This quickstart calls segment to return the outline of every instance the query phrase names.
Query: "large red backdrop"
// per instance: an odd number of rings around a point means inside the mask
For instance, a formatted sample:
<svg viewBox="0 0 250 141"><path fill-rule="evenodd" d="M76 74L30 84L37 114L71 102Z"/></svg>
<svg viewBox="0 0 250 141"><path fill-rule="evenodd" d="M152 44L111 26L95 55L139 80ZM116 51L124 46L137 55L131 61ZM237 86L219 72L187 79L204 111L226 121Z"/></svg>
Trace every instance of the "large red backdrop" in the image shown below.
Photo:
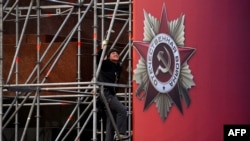
<svg viewBox="0 0 250 141"><path fill-rule="evenodd" d="M133 41L143 41L144 22L143 9L160 20L163 5L165 4L168 18L168 20L176 20L181 14L185 14L185 46L195 48L196 51L188 62L191 70L194 77L194 81L196 85L189 90L191 101L191 105L187 108L183 105L183 115L179 112L176 106L173 105L165 121L161 119L154 103L146 110L143 110L145 101L141 101L133 95L133 141L165 141L169 140L174 141L223 141L223 128L224 124L250 124L250 65L249 61L250 51L250 14L249 10L250 4L250 0L157 0L134 0L133 9ZM133 68L135 69L139 56L138 52L134 49L133 54ZM138 86L133 82L134 92Z"/></svg>

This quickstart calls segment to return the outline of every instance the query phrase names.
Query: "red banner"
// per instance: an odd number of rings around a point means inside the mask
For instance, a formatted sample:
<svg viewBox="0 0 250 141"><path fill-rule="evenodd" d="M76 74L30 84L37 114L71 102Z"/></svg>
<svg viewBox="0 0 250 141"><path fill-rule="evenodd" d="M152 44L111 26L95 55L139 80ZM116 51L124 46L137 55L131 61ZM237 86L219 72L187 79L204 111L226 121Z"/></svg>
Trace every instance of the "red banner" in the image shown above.
<svg viewBox="0 0 250 141"><path fill-rule="evenodd" d="M157 0L153 1L137 0L133 2L133 39L134 43L133 52L133 68L134 72L133 79L133 141L165 141L169 140L174 141L222 141L224 137L224 125L229 124L250 124L250 113L249 109L250 105L249 99L250 95L250 89L248 89L250 82L250 73L249 59L250 47L248 43L250 35L250 14L249 10L250 4L250 0L238 0L240 1L226 0L217 1L213 0L208 1L202 0Z"/></svg>

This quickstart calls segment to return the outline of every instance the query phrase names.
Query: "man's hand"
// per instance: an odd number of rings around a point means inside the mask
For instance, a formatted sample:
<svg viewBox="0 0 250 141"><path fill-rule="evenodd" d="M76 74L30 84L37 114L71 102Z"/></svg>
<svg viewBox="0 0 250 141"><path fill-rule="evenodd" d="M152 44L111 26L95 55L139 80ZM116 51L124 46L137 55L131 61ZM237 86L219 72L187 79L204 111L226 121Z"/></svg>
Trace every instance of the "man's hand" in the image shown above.
<svg viewBox="0 0 250 141"><path fill-rule="evenodd" d="M107 40L103 40L102 43L102 48L103 50L105 46L106 47L108 43L108 41Z"/></svg>

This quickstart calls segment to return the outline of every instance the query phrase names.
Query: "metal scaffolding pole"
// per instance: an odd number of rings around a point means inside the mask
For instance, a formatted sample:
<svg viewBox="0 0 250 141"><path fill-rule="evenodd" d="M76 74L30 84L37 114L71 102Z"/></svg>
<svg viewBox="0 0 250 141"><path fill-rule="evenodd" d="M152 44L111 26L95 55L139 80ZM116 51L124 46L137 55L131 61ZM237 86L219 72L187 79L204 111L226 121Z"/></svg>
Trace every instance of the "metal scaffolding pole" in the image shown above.
<svg viewBox="0 0 250 141"><path fill-rule="evenodd" d="M1 141L3 136L2 133L2 124L3 108L3 0L0 0L0 139Z"/></svg>
<svg viewBox="0 0 250 141"><path fill-rule="evenodd" d="M18 112L15 117L15 141L18 141L18 139L19 129L18 131L19 126L18 121L19 123L19 117ZM14 47L17 47L19 39L19 18L20 17L16 16L15 24L16 26L16 46ZM18 62L16 62L16 84L20 83L19 82L19 77L18 73L19 74L18 72L19 68L18 66ZM19 94L18 96L18 92L14 93L16 94L16 98L12 101L15 102L15 108L17 111L18 107L18 99L17 101ZM16 10L15 10L17 15L19 11L18 10L19 6L20 5L16 4ZM9 109L11 109L11 107L14 105L10 105L12 106L9 106Z"/></svg>
<svg viewBox="0 0 250 141"><path fill-rule="evenodd" d="M93 130L92 134L93 132L92 139L93 141L97 141L97 113L96 100L97 94L96 96L97 88L96 84L95 84L94 84L93 95L93 111L92 109L93 115ZM93 21L94 19L93 24L93 52L96 53L97 51L97 0L94 0L94 16ZM93 63L93 79L94 83L95 83L97 82L96 65L96 56L94 56Z"/></svg>
<svg viewBox="0 0 250 141"><path fill-rule="evenodd" d="M128 93L129 93L128 98L128 105L129 109L128 112L129 116L128 121L128 127L129 133L128 131L129 136L132 136L132 94L131 96L132 90L132 51L131 53L132 49L132 0L129 0L129 23L128 34L129 40L128 42L129 46L128 53L129 51L128 56L128 61L129 59L128 64L129 62L128 67L128 86L129 84Z"/></svg>
<svg viewBox="0 0 250 141"><path fill-rule="evenodd" d="M37 68L37 84L41 83L40 82L40 53L41 45L40 32L41 34L40 29L40 15L41 11L40 6L40 0L36 0L37 7L36 11L37 15L37 66L36 64ZM36 94L37 92L36 103L37 103L36 108L36 141L39 141L40 137L40 93L39 89L41 88L37 87Z"/></svg>

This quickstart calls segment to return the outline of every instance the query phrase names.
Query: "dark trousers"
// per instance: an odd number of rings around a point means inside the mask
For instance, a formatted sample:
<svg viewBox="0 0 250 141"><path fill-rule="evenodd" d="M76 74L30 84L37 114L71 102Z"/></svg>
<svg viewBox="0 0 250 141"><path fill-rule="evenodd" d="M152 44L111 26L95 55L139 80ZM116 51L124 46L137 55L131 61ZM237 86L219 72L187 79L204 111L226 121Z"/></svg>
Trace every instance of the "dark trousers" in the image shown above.
<svg viewBox="0 0 250 141"><path fill-rule="evenodd" d="M106 98L109 105L109 107L113 115L113 117L116 123L118 130L120 134L126 134L127 126L127 110L126 106L123 105L119 100L116 95L114 95L110 94L108 90L104 90L104 94ZM106 120L106 132L105 141L113 141L114 137L114 128L111 121L110 117L107 111L106 112L107 117Z"/></svg>

